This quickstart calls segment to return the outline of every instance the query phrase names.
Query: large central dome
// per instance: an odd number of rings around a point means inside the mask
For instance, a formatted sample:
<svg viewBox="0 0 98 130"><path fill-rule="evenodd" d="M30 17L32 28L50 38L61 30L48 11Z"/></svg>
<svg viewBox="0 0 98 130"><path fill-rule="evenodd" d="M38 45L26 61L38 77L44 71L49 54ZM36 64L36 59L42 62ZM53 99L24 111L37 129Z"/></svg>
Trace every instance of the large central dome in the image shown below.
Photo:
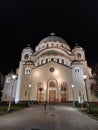
<svg viewBox="0 0 98 130"><path fill-rule="evenodd" d="M40 48L43 48L43 45L48 44L46 45L50 44L48 47L52 45L52 44L56 44L54 46L58 45L56 46L58 47L59 45L59 47L62 46L62 47L68 49L66 50L71 50L71 48L70 47L64 39L58 36L52 35L46 37L40 41L36 48L37 51L39 47ZM52 43L55 42L57 43ZM61 44L62 45L60 45L60 44Z"/></svg>
<svg viewBox="0 0 98 130"><path fill-rule="evenodd" d="M57 41L61 43L65 43L66 45L66 41L60 37L56 36L49 36L45 38L40 41L40 43L41 43L45 42L43 43L48 42L54 42L52 41L56 42Z"/></svg>

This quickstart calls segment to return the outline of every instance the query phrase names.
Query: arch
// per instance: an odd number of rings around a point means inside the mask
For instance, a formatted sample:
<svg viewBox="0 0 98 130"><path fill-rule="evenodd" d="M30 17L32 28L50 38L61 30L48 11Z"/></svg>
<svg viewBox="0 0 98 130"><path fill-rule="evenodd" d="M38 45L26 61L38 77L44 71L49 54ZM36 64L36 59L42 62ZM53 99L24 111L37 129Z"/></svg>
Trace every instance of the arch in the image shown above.
<svg viewBox="0 0 98 130"><path fill-rule="evenodd" d="M75 67L74 69L76 74L79 74L80 72L80 68L79 67Z"/></svg>
<svg viewBox="0 0 98 130"><path fill-rule="evenodd" d="M54 61L54 58L51 58L51 61Z"/></svg>
<svg viewBox="0 0 98 130"><path fill-rule="evenodd" d="M29 54L25 54L24 57L25 60L28 60L29 56Z"/></svg>
<svg viewBox="0 0 98 130"><path fill-rule="evenodd" d="M37 98L38 102L44 102L45 101L44 97L45 99L45 94L44 89L45 91L45 86L43 82L39 82L37 85L37 96L38 94Z"/></svg>
<svg viewBox="0 0 98 130"><path fill-rule="evenodd" d="M41 61L41 64L43 64L43 58Z"/></svg>
<svg viewBox="0 0 98 130"><path fill-rule="evenodd" d="M47 45L47 49L49 47L48 43Z"/></svg>
<svg viewBox="0 0 98 130"><path fill-rule="evenodd" d="M53 103L54 102L58 102L58 82L54 79L49 79L47 82L47 96L46 97L47 101Z"/></svg>
<svg viewBox="0 0 98 130"><path fill-rule="evenodd" d="M81 53L77 53L77 58L78 60L81 59L82 56Z"/></svg>
<svg viewBox="0 0 98 130"><path fill-rule="evenodd" d="M62 59L62 64L64 64L64 59Z"/></svg>
<svg viewBox="0 0 98 130"><path fill-rule="evenodd" d="M51 87L55 88L56 87L56 83L54 81L50 81L49 83L49 87L50 87L53 88Z"/></svg>
<svg viewBox="0 0 98 130"><path fill-rule="evenodd" d="M30 67L27 66L25 69L25 74L30 74L31 70Z"/></svg>
<svg viewBox="0 0 98 130"><path fill-rule="evenodd" d="M57 63L59 63L59 58L57 58Z"/></svg>
<svg viewBox="0 0 98 130"><path fill-rule="evenodd" d="M47 43L47 50L45 49L42 50L44 51L37 51L36 53L39 58L42 54L43 55L47 54L47 52L53 52L57 53L61 55L65 55L64 56L66 55L66 57L69 57L71 53L70 51L62 49L56 48L54 49L53 47L49 47Z"/></svg>
<svg viewBox="0 0 98 130"><path fill-rule="evenodd" d="M48 59L46 59L46 63L48 63Z"/></svg>
<svg viewBox="0 0 98 130"><path fill-rule="evenodd" d="M61 102L64 103L67 101L67 93L66 95L68 84L66 82L62 82L61 85L61 95L60 93L61 97Z"/></svg>

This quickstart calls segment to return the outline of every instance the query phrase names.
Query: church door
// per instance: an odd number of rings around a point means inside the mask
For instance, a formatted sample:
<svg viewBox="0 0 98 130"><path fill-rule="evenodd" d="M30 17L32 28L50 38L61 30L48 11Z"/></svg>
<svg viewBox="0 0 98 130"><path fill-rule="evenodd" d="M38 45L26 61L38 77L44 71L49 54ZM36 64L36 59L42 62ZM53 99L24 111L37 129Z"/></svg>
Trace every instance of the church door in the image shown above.
<svg viewBox="0 0 98 130"><path fill-rule="evenodd" d="M49 102L56 102L56 90L49 90Z"/></svg>
<svg viewBox="0 0 98 130"><path fill-rule="evenodd" d="M47 101L51 103L57 102L58 100L58 91L57 87L58 89L57 85L57 81L53 79L54 80L49 80L48 83L48 88L47 93L48 97L47 95Z"/></svg>

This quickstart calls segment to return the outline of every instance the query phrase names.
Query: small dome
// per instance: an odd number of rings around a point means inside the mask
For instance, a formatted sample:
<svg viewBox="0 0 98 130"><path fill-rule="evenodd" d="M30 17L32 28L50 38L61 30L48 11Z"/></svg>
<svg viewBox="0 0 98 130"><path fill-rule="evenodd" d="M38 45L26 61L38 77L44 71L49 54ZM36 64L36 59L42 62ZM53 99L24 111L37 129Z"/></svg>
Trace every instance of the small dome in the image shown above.
<svg viewBox="0 0 98 130"><path fill-rule="evenodd" d="M33 52L33 50L30 46L29 44L28 46L23 49L23 51L27 51L30 50L28 51Z"/></svg>
<svg viewBox="0 0 98 130"><path fill-rule="evenodd" d="M80 49L84 51L84 49L82 47L78 45L78 44L77 42L75 47L73 47L72 51L77 50L75 49Z"/></svg>
<svg viewBox="0 0 98 130"><path fill-rule="evenodd" d="M32 50L32 48L31 47L27 47L24 49L28 49Z"/></svg>

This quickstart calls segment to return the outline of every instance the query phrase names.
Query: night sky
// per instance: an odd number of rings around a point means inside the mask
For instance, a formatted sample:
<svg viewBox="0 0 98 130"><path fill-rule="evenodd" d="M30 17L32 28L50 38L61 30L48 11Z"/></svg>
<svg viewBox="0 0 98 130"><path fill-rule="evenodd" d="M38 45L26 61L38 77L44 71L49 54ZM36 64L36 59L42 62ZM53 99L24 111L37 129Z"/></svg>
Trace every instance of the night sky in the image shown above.
<svg viewBox="0 0 98 130"><path fill-rule="evenodd" d="M19 62L21 57L21 52L29 43L33 49L34 50L36 45L44 38L48 36L51 32L55 32L57 36L59 36L63 38L70 46L72 49L75 45L75 43L79 43L80 46L84 48L86 54L86 58L88 61L88 65L91 67L98 63L98 51L97 47L98 39L98 0L0 0L0 53L0 68L4 74L7 74L11 69L15 70L19 66Z"/></svg>

